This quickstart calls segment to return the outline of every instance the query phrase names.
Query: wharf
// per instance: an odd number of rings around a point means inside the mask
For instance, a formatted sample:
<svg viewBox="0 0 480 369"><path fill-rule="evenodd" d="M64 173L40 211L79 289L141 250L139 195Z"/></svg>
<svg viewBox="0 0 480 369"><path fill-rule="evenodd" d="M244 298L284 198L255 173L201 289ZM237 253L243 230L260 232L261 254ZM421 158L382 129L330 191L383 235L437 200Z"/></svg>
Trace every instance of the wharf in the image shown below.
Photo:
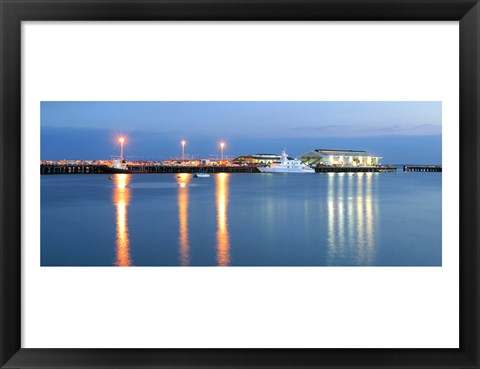
<svg viewBox="0 0 480 369"><path fill-rule="evenodd" d="M442 172L442 166L403 166L403 171L406 172Z"/></svg>
<svg viewBox="0 0 480 369"><path fill-rule="evenodd" d="M229 166L178 166L156 165L128 165L127 167L130 173L195 173L199 172L214 173L259 173L259 170L255 167ZM109 167L105 165L90 164L82 165L73 165L67 164L63 165L47 164L40 164L40 174L44 175L53 174L104 174L109 173Z"/></svg>
<svg viewBox="0 0 480 369"><path fill-rule="evenodd" d="M64 164L66 165L52 164L40 164L40 175L47 174L97 174L106 173L105 169L108 167L104 165L71 165Z"/></svg>
<svg viewBox="0 0 480 369"><path fill-rule="evenodd" d="M136 166L128 167L131 173L196 173L200 172L209 173L259 173L259 171L256 167L236 166L169 166L164 165L160 166L144 166L138 167Z"/></svg>
<svg viewBox="0 0 480 369"><path fill-rule="evenodd" d="M140 165L136 164L127 166L130 173L195 173L199 172L214 173L261 173L256 166L184 166L162 165ZM90 164L78 165L72 164L40 164L40 174L44 175L53 174L103 174L110 173L108 165ZM319 166L314 169L318 173L352 173L383 172L396 172L396 167L392 166L358 167L341 167Z"/></svg>
<svg viewBox="0 0 480 369"><path fill-rule="evenodd" d="M364 167L351 167L343 166L339 167L325 166L317 166L315 169L316 173L367 173L390 172L397 172L397 168L394 166L382 166L378 166Z"/></svg>

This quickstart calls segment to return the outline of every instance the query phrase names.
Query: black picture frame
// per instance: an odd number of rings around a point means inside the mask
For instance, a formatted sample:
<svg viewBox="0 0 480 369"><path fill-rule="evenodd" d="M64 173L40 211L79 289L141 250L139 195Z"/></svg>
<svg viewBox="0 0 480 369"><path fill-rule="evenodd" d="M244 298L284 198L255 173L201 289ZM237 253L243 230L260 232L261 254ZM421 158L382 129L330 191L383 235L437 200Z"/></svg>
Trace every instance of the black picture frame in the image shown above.
<svg viewBox="0 0 480 369"><path fill-rule="evenodd" d="M242 0L60 0L0 0L1 31L0 110L0 276L0 367L5 368L159 368L341 368L479 368L479 217L479 142L480 102L479 98L480 38L480 6L477 0ZM397 21L401 20L428 21L459 20L460 28L460 276L460 349L21 349L21 86L21 22L30 20L66 21L86 20L97 21L133 20L138 21L161 20L260 20Z"/></svg>

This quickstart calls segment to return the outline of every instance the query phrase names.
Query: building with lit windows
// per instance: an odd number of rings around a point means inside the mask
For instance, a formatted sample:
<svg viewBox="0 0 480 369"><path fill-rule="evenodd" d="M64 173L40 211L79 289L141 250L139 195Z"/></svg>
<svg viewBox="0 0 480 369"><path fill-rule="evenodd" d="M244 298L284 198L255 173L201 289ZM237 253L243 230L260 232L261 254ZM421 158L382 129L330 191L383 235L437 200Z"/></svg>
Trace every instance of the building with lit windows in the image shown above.
<svg viewBox="0 0 480 369"><path fill-rule="evenodd" d="M299 158L302 162L311 166L324 166L347 167L364 167L380 165L380 161L381 157L375 156L365 151L353 150L338 150L316 149L316 150L303 154Z"/></svg>

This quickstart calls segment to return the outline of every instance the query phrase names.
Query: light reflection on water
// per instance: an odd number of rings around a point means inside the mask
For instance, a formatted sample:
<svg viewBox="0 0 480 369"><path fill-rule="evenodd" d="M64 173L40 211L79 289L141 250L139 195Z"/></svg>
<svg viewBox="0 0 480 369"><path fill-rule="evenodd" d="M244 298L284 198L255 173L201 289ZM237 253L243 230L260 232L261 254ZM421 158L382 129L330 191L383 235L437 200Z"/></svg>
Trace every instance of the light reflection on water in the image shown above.
<svg viewBox="0 0 480 369"><path fill-rule="evenodd" d="M130 191L127 187L130 180L130 174L115 174L113 178L115 185L113 192L113 201L116 207L116 258L115 265L120 266L130 266L132 262L130 255L129 243L128 220L127 208L130 201Z"/></svg>
<svg viewBox="0 0 480 369"><path fill-rule="evenodd" d="M328 214L327 265L336 265L339 259L351 258L356 260L356 265L372 265L375 261L375 244L374 213L378 216L379 211L375 211L375 204L372 198L372 173L340 175L331 173L328 178L328 188L327 192ZM356 187L356 192L354 197L354 187Z"/></svg>
<svg viewBox="0 0 480 369"><path fill-rule="evenodd" d="M216 186L216 194L217 216L217 261L219 266L228 266L230 263L230 240L228 228L228 212L229 180L230 174L226 173L219 173L215 176Z"/></svg>
<svg viewBox="0 0 480 369"><path fill-rule="evenodd" d="M365 203L366 231L366 247L367 263L370 264L374 262L373 258L375 253L374 224L374 217L373 212L377 208L373 202L372 193L372 174L368 173L366 176L366 188Z"/></svg>
<svg viewBox="0 0 480 369"><path fill-rule="evenodd" d="M329 173L328 178L327 200L328 207L327 265L335 265L338 258L345 258L347 254L355 255L358 265L371 265L374 261L375 248L374 229L374 216L372 196L372 174L349 175ZM117 228L116 243L117 249L115 266L128 266L132 265L129 247L129 239L127 207L130 200L130 190L127 186L130 180L130 174L117 174L113 177L115 182L114 193L114 202L117 209L116 224ZM217 173L215 177L215 189L217 220L217 258L217 266L230 266L230 240L228 220L229 182L230 173ZM189 202L188 184L192 178L191 174L181 173L176 176L178 187L179 258L179 264L183 266L190 266L189 241L189 226L188 222ZM278 209L283 218L286 214L286 205L284 201L277 201ZM352 192L356 186L355 202ZM304 207L308 207L308 203L304 203Z"/></svg>
<svg viewBox="0 0 480 369"><path fill-rule="evenodd" d="M189 249L188 221L188 184L191 178L191 175L186 173L182 173L177 176L177 183L179 184L178 193L179 234L180 252L180 265L184 266L188 266L190 264Z"/></svg>
<svg viewBox="0 0 480 369"><path fill-rule="evenodd" d="M327 184L328 188L327 192L328 212L328 228L327 251L327 262L329 262L334 256L335 245L337 244L336 235L335 207L334 183L335 175L334 173L328 173L328 180Z"/></svg>
<svg viewBox="0 0 480 369"><path fill-rule="evenodd" d="M230 263L230 238L228 228L228 200L229 190L228 186L229 174L225 173L219 173L215 176L216 190L217 229L217 264L220 266L228 266ZM179 230L180 265L185 266L190 265L189 246L188 213L188 184L192 178L191 174L183 173L176 176L178 185L179 183L178 194Z"/></svg>
<svg viewBox="0 0 480 369"><path fill-rule="evenodd" d="M191 174L151 175L115 174L108 181L106 176L42 176L41 265L156 266L312 266L441 265L441 174L333 174L299 175L214 174L210 178L196 179ZM71 239L72 231L82 236Z"/></svg>
<svg viewBox="0 0 480 369"><path fill-rule="evenodd" d="M330 173L328 177L328 188L327 192L328 214L327 261L327 265L334 265L341 259L354 256L357 265L370 265L374 263L375 249L374 226L374 203L372 199L372 174L338 174ZM230 174L224 173L215 174L215 191L217 218L217 255L216 259L219 266L230 266L230 239L228 219L229 187ZM188 184L193 176L184 173L176 176L178 185L178 208L180 265L185 266L190 265L188 216L189 206ZM283 218L287 212L285 200L280 199L276 202L278 214ZM305 211L308 211L308 202L304 202ZM268 201L267 204L272 211L272 201ZM356 187L355 198L353 192Z"/></svg>
<svg viewBox="0 0 480 369"><path fill-rule="evenodd" d="M357 182L356 207L356 216L353 217L356 221L357 239L358 259L361 264L365 261L365 243L364 212L364 204L365 200L363 197L363 186L364 174L357 176L358 184Z"/></svg>

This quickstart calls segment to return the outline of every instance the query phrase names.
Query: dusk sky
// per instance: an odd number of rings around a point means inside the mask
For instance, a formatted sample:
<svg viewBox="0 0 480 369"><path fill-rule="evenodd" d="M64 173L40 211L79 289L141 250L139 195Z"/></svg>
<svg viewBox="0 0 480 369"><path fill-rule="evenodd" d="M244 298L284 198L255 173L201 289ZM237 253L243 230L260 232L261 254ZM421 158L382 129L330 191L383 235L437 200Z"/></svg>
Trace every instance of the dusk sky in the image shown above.
<svg viewBox="0 0 480 369"><path fill-rule="evenodd" d="M41 102L41 160L75 159L108 159L119 154L120 149L117 139L120 135L126 136L125 155L129 160L164 159L181 156L181 141L186 140L185 155L208 158L219 155L219 142L225 141L225 155L231 157L256 153L280 153L284 146L289 156L297 156L317 148L366 150L372 154L383 157L381 162L385 164L441 164L441 102L208 102Z"/></svg>

